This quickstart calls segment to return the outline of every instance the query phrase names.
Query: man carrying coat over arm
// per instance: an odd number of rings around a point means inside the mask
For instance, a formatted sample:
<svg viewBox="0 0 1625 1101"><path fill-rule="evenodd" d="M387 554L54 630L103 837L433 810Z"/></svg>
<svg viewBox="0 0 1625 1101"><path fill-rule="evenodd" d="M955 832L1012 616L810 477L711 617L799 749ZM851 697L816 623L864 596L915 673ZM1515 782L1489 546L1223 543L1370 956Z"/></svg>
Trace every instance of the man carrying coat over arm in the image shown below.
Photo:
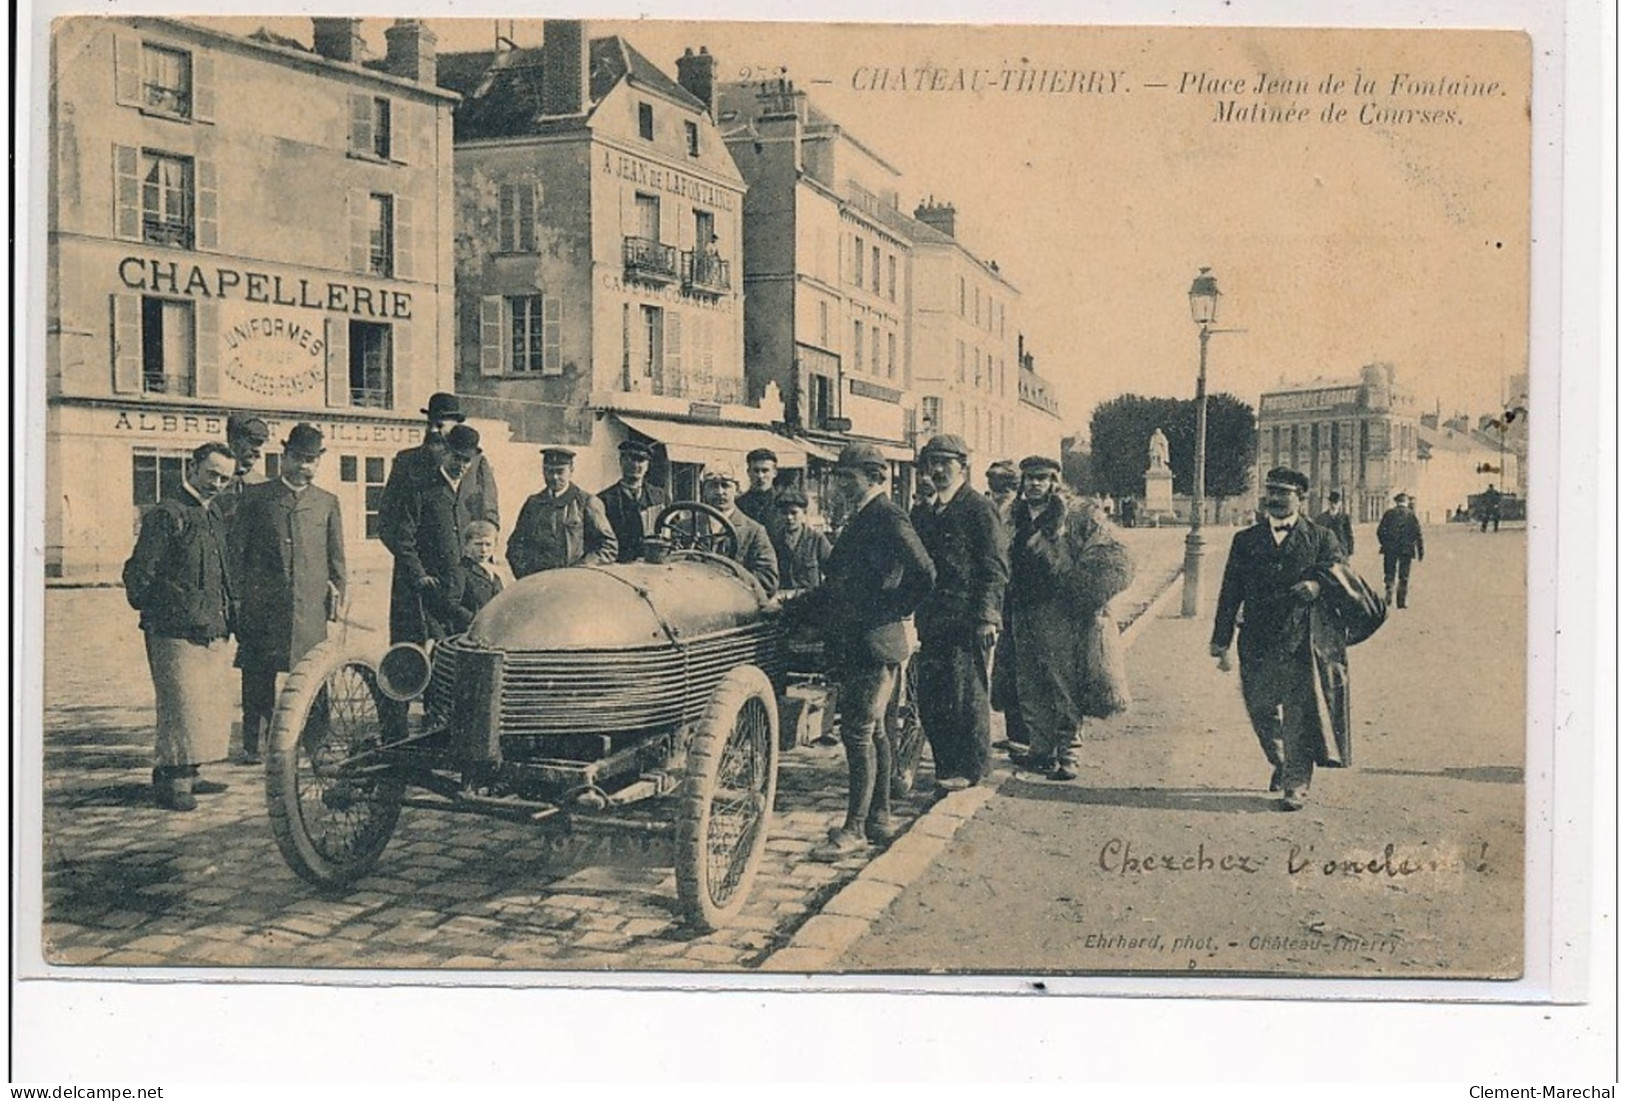
<svg viewBox="0 0 1625 1101"><path fill-rule="evenodd" d="M1315 764L1343 763L1335 748L1348 744L1347 664L1343 635L1321 604L1320 570L1345 560L1337 535L1303 517L1300 511L1308 486L1307 476L1287 468L1275 468L1266 475L1264 520L1235 534L1229 554L1218 601L1210 648L1222 671L1230 669L1229 646L1241 619L1238 647L1243 700L1260 746L1273 769L1269 790L1282 790L1281 809L1294 812L1305 805Z"/></svg>

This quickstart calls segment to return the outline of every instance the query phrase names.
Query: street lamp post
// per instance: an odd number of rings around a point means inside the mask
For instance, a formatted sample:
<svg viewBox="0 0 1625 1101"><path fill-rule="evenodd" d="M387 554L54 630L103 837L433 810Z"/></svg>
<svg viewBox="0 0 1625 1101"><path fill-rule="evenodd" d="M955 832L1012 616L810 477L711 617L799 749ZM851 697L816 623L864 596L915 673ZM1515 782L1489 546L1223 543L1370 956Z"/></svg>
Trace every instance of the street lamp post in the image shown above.
<svg viewBox="0 0 1625 1101"><path fill-rule="evenodd" d="M1196 412L1197 420L1190 525L1186 540L1184 567L1184 585L1181 610L1182 617L1196 617L1201 599L1201 570L1205 547L1202 532L1205 490L1207 419L1206 377L1208 345L1220 295L1217 283L1207 267L1202 267L1189 292L1192 316L1199 329L1199 361L1196 392Z"/></svg>

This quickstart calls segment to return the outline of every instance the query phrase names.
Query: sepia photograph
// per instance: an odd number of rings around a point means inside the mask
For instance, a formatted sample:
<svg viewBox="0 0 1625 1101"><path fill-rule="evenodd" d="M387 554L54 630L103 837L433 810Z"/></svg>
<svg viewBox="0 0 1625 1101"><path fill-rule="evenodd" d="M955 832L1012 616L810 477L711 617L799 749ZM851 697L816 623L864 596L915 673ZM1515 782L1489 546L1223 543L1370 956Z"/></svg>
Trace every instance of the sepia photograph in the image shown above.
<svg viewBox="0 0 1625 1101"><path fill-rule="evenodd" d="M44 364L25 399L44 448L37 516L40 702L19 731L25 785L19 964L35 978L341 984L394 975L432 983L758 982L969 991L991 977L1122 984L1352 980L1354 996L1520 1000L1552 983L1551 725L1531 655L1551 653L1551 601L1532 598L1531 555L1554 504L1559 361L1534 353L1535 53L1526 29L703 21L305 14L222 7L54 17L35 56L40 233L31 297Z"/></svg>

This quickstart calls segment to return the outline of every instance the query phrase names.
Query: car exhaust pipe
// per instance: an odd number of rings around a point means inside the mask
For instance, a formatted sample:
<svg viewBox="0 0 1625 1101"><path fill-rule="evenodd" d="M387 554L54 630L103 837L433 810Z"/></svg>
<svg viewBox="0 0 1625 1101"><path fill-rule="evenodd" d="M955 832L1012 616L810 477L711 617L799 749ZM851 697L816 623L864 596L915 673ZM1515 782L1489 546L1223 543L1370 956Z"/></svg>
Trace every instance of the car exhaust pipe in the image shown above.
<svg viewBox="0 0 1625 1101"><path fill-rule="evenodd" d="M419 697L428 686L431 675L431 659L428 647L410 642L402 642L390 647L379 662L377 679L380 690L390 699L399 702L408 702Z"/></svg>

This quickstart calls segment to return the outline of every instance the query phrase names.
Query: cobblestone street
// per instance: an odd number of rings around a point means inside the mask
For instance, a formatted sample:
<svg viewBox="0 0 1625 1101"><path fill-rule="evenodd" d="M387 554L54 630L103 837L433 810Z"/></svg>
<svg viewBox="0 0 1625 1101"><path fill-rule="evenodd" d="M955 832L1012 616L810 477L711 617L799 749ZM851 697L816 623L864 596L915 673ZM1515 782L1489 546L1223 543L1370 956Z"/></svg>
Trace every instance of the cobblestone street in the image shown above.
<svg viewBox="0 0 1625 1101"><path fill-rule="evenodd" d="M751 899L732 928L701 936L681 921L671 870L557 866L538 831L492 820L407 809L376 871L341 896L320 896L287 868L271 836L260 769L231 764L207 766L205 775L231 785L224 794L201 797L199 811L182 815L156 809L150 795L152 696L137 628L120 589L62 589L47 591L44 750L44 952L47 963L107 967L468 968L666 970L750 969L760 965L880 853L876 850L829 866L804 859L844 807L844 757L839 747L807 747L783 754L773 829ZM1118 602L1120 618L1130 618L1168 582L1179 566L1180 531L1125 532L1140 564L1135 584ZM358 577L352 602L352 632L381 638L388 576ZM931 786L927 767L914 794L897 806L906 827L927 808ZM896 892L881 890L849 917L872 921L889 905Z"/></svg>

